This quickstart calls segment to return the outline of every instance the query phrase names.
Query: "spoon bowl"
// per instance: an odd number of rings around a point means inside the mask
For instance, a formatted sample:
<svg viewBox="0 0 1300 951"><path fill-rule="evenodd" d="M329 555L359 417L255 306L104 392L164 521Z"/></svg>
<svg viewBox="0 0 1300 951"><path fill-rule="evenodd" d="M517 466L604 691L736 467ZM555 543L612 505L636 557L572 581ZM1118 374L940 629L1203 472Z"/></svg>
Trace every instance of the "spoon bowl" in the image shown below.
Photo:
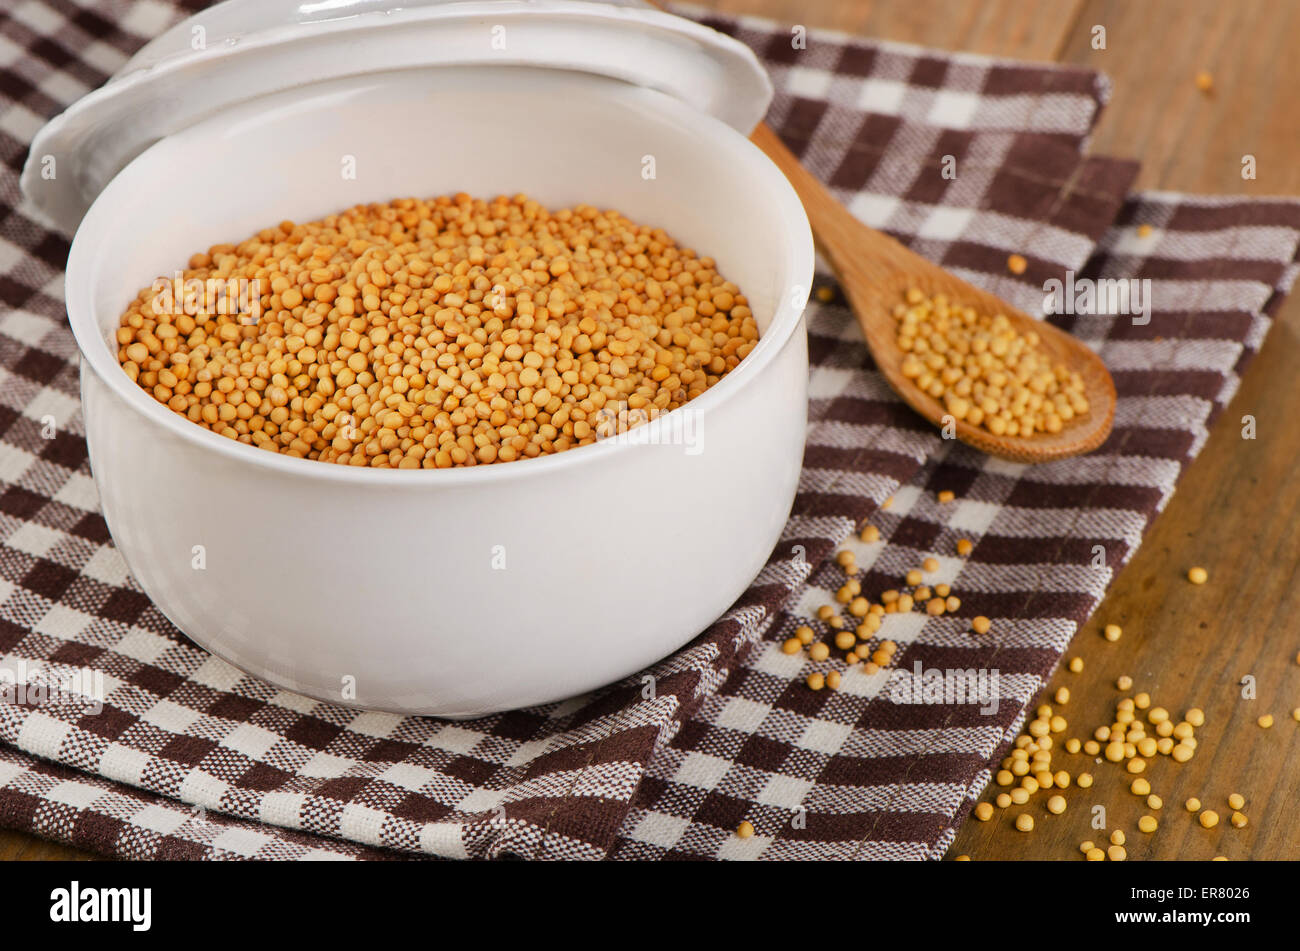
<svg viewBox="0 0 1300 951"><path fill-rule="evenodd" d="M1003 300L958 278L884 234L858 221L796 158L769 127L762 123L750 137L785 173L805 206L818 246L830 262L865 337L868 350L891 388L914 410L939 427L951 422L956 438L988 454L1020 463L1046 462L1090 452L1104 443L1112 428L1117 397L1112 377L1097 354L1072 335L1006 304ZM902 364L906 354L897 344L894 308L913 287L929 297L943 294L953 302L992 315L1003 314L1019 334L1038 333L1040 350L1054 365L1060 363L1081 376L1089 412L1068 422L1058 433L1038 432L1029 437L995 435L987 429L951 417L944 405L903 374Z"/></svg>

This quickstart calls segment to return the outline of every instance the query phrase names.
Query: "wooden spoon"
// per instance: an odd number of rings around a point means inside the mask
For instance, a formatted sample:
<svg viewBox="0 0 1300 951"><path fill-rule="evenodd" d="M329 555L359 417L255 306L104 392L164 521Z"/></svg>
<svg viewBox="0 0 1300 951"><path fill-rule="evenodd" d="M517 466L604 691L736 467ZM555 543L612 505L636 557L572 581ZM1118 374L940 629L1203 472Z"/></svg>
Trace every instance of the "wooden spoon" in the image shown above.
<svg viewBox="0 0 1300 951"><path fill-rule="evenodd" d="M893 308L913 286L928 296L944 293L951 300L992 315L1003 313L1019 333L1038 331L1041 350L1053 361L1081 374L1089 412L1068 422L1058 434L1036 433L1029 438L1000 436L963 421L955 421L955 435L965 443L992 455L1022 463L1035 463L1065 458L1093 450L1103 443L1112 428L1116 402L1114 382L1099 356L1075 338L1044 321L1034 319L996 297L956 277L882 233L856 220L799 161L766 124L760 124L750 137L786 175L802 201L818 244L836 273L876 363L888 383L908 405L940 427L947 409L900 371L904 353L897 345Z"/></svg>

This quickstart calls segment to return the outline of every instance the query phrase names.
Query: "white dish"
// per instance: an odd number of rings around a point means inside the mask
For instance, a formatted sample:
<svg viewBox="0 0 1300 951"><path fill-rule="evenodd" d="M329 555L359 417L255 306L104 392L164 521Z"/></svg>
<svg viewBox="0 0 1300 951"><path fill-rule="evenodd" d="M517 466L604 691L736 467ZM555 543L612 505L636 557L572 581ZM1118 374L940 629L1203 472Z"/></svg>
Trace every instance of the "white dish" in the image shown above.
<svg viewBox="0 0 1300 951"><path fill-rule="evenodd" d="M803 313L813 271L813 245L804 211L783 175L735 128L668 95L601 75L516 66L442 66L335 79L250 100L172 134L143 152L108 183L80 224L68 262L66 303L82 355L82 392L91 463L108 527L138 581L163 612L196 642L245 671L318 699L406 713L469 716L561 699L630 675L678 648L715 620L751 582L778 540L795 492L804 442L807 360ZM761 330L760 343L739 367L696 401L637 430L651 444L602 443L549 457L461 470L405 471L362 470L272 454L219 437L160 406L120 371L111 338L123 308L137 291L214 242L239 239L279 219L310 220L359 202L462 191L478 195L524 192L552 207L587 201L662 227L681 242L711 256L749 297ZM688 419L698 426L700 452L663 442ZM645 155L655 156L656 178L641 177ZM339 174L346 155L355 159L355 181Z"/></svg>

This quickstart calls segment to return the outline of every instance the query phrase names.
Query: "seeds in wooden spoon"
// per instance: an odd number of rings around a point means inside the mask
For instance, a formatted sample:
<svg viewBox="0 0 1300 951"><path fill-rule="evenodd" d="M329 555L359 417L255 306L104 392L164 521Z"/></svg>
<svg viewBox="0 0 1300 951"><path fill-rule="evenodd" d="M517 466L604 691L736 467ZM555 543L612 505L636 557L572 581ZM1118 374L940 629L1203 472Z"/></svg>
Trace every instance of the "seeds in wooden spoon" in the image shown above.
<svg viewBox="0 0 1300 951"><path fill-rule="evenodd" d="M1037 433L1059 433L1066 424L1090 411L1082 376L1060 363L1054 363L1042 348L1040 335L1034 330L1022 335L1004 314L988 315L950 301L944 294L929 298L914 287L894 310L897 326L896 342L905 355L900 369L923 392L943 403L946 412L956 419L984 428L995 436L1030 437Z"/></svg>

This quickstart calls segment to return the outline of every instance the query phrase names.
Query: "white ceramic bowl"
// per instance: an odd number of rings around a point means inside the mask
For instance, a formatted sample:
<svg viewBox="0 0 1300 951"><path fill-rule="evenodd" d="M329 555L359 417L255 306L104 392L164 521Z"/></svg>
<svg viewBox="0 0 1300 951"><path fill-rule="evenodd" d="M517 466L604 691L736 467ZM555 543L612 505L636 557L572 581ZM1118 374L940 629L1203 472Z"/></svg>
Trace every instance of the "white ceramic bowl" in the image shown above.
<svg viewBox="0 0 1300 951"><path fill-rule="evenodd" d="M250 101L156 143L127 166L102 192L78 230L67 264L67 305L82 355L82 394L90 458L106 521L134 576L167 617L199 644L247 672L312 697L368 708L429 715L470 716L565 698L632 674L684 644L720 616L756 575L777 541L795 492L804 441L807 361L803 313L813 269L813 244L802 206L781 174L741 133L661 93L595 75L518 67L444 67L340 80ZM584 202L617 209L710 256L747 293L761 329L761 341L739 367L699 399L639 429L643 444L608 441L543 458L462 470L401 471L363 470L277 455L219 437L156 403L121 372L111 340L122 310L138 289L176 271L195 250L242 237L281 219L311 220L360 202L463 191L482 196L523 192L553 207ZM655 178L642 177L646 155L654 155ZM355 162L356 179L341 175L344 162Z"/></svg>

